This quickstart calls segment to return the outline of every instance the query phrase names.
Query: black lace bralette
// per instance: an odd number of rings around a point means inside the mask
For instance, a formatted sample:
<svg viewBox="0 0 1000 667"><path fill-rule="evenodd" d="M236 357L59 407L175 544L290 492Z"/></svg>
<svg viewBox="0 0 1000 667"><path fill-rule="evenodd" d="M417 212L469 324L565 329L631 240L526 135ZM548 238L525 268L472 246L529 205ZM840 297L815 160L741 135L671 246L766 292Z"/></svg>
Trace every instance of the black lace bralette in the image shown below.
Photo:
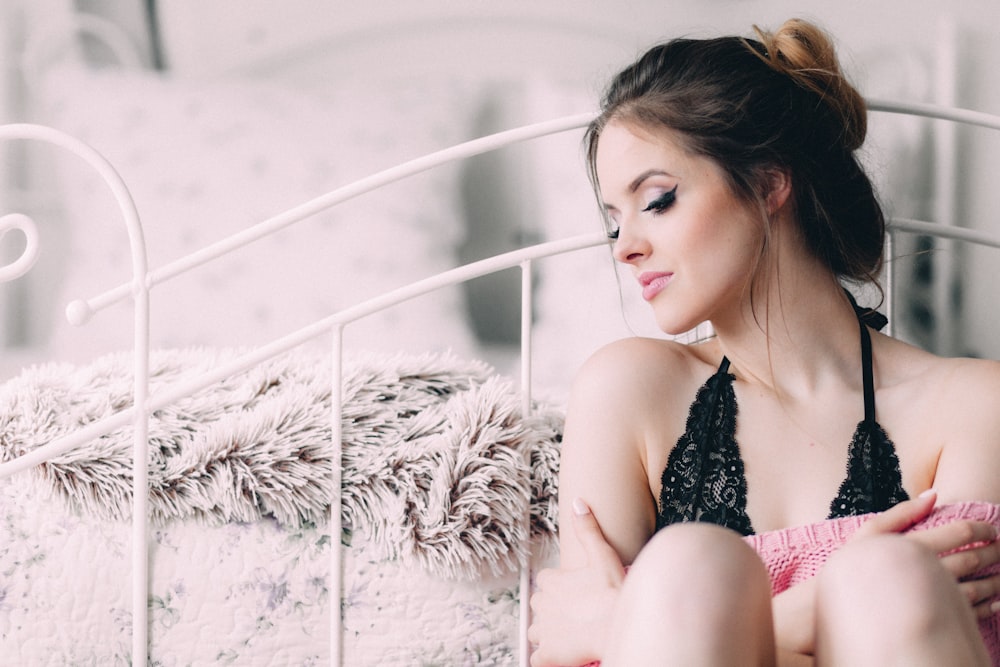
<svg viewBox="0 0 1000 667"><path fill-rule="evenodd" d="M754 530L746 511L747 486L742 458L735 437L737 408L728 359L724 358L718 370L699 391L690 411L685 431L671 452L662 475L662 486L657 517L657 529L681 521L704 521L730 528L744 535L754 534ZM898 460L893 443L875 419L871 340L865 324L861 321L861 338L865 413L855 432L849 449L846 477L830 506L828 519L884 511L909 497L903 488Z"/></svg>

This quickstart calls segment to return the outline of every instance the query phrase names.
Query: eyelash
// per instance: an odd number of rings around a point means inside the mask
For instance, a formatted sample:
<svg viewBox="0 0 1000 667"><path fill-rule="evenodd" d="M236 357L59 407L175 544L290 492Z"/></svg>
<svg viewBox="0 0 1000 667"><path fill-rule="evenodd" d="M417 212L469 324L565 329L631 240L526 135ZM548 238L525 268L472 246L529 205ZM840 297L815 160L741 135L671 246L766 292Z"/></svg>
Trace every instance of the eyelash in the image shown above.
<svg viewBox="0 0 1000 667"><path fill-rule="evenodd" d="M661 213L670 207L674 202L676 198L677 185L674 188L661 194L661 195L648 204L643 210L643 212L653 212L655 215Z"/></svg>
<svg viewBox="0 0 1000 667"><path fill-rule="evenodd" d="M646 207L642 209L642 212L650 212L656 215L661 214L673 205L676 199L677 185L674 188L661 194L661 195L649 203ZM609 229L607 236L611 240L616 240L619 235L619 228Z"/></svg>
<svg viewBox="0 0 1000 667"><path fill-rule="evenodd" d="M617 240L619 236L619 228L611 228L610 220L607 224L608 229L607 234L607 238L612 241Z"/></svg>

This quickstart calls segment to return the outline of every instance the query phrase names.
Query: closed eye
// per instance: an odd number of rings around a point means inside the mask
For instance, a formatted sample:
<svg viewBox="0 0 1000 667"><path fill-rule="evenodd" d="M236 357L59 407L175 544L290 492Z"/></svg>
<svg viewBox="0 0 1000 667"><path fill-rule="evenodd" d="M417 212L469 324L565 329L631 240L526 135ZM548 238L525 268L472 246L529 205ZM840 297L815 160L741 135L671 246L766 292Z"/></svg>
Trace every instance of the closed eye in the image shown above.
<svg viewBox="0 0 1000 667"><path fill-rule="evenodd" d="M670 207L676 200L677 185L674 188L663 193L647 205L643 210L643 212L652 212L655 214L661 213Z"/></svg>
<svg viewBox="0 0 1000 667"><path fill-rule="evenodd" d="M607 236L609 240L616 240L619 236L620 224L617 218L616 211L613 207L607 206L603 213L604 224Z"/></svg>
<svg viewBox="0 0 1000 667"><path fill-rule="evenodd" d="M607 236L609 240L616 240L619 238L620 228L614 221L609 218L606 223Z"/></svg>

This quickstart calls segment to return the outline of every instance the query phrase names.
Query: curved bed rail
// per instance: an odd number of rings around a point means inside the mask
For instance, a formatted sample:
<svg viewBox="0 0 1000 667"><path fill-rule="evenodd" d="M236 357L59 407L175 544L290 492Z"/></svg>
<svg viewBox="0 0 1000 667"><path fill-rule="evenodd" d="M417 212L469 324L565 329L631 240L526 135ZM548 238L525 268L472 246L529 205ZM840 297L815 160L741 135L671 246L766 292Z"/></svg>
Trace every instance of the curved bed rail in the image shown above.
<svg viewBox="0 0 1000 667"><path fill-rule="evenodd" d="M583 127L591 120L594 114L579 114L515 128L472 140L410 160L348 184L272 217L152 271L149 277L150 286L162 283L329 208L386 185L447 163L458 161L528 140ZM124 284L88 299L75 301L67 307L67 318L74 324L83 324L97 311L105 308L127 297L128 285Z"/></svg>
<svg viewBox="0 0 1000 667"><path fill-rule="evenodd" d="M147 278L150 287L167 281L329 208L391 183L448 163L458 161L532 139L585 127L595 116L594 111L564 117L527 125L478 138L413 159L358 180L267 219L248 228L153 270ZM923 103L901 102L873 98L868 101L870 111L920 116L1000 130L1000 116L970 110ZM75 300L67 306L66 318L76 326L85 323L98 311L127 298L130 284L123 284L90 298ZM894 221L889 224L903 231L904 221Z"/></svg>
<svg viewBox="0 0 1000 667"><path fill-rule="evenodd" d="M80 325L96 312L131 295L135 309L135 394L133 406L0 466L1 478L48 460L56 455L130 423L135 426L134 460L134 490L146 489L146 467L135 463L148 460L146 436L150 411L292 349L318 336L330 334L333 359L331 425L334 456L340 456L341 383L343 362L343 329L350 323L434 290L517 266L522 267L521 334L522 407L527 414L531 408L531 356L532 264L538 259L607 243L605 235L596 233L540 244L463 266L403 287L327 316L195 378L164 387L152 396L148 396L149 322L149 293L152 287L344 201L428 169L538 137L581 128L595 116L590 112L521 127L466 142L401 164L342 187L159 268L149 271L141 225L129 192L111 165L91 148L54 129L31 125L0 126L0 139L36 139L58 145L84 158L103 177L118 201L129 234L133 259L133 280L86 300L73 301L67 308L67 319ZM133 664L147 663L147 609L146 492L133 492ZM909 104L872 100L869 107L874 111L917 115L1000 129L1000 116L921 104ZM1000 237L964 229L913 220L892 220L889 225L890 235L897 232L929 234L1000 248ZM0 276L17 277L29 268L38 244L33 224L18 213L0 218L0 233L6 228L20 229L29 239L30 250L12 266L0 268ZM527 665L528 650L527 635L529 566L524 562L521 575L520 664ZM340 549L331 549L331 601L339 599L342 587ZM331 664L341 664L341 614L331 614ZM340 512L331 509L331 534L339 533ZM340 489L340 469L334 467L334 489ZM339 507L339 498L332 498L331 508Z"/></svg>
<svg viewBox="0 0 1000 667"><path fill-rule="evenodd" d="M147 604L148 552L147 539L148 467L137 463L148 461L148 444L149 308L148 264L144 234L132 196L117 171L102 155L86 144L67 134L49 127L29 124L0 125L0 141L24 139L41 141L66 150L81 158L96 171L110 190L119 208L129 237L133 279L127 286L133 301L134 314L133 365L133 407L128 414L115 415L114 419L96 423L78 432L80 442L109 433L116 428L130 422L134 425L133 449L132 552L133 655L145 664L147 651ZM21 257L6 269L12 278L21 275L29 269L38 251L37 231L31 219L22 214L4 217L26 235L27 246ZM0 478L46 461L61 450L46 447L33 451L0 466Z"/></svg>

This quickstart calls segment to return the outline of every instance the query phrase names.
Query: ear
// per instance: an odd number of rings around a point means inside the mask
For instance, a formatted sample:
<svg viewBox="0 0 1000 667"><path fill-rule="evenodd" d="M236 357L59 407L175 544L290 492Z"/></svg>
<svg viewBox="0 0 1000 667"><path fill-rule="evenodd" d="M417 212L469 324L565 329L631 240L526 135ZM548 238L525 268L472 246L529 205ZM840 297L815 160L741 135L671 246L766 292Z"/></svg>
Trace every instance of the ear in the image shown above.
<svg viewBox="0 0 1000 667"><path fill-rule="evenodd" d="M782 208L788 200L792 192L792 182L790 173L785 169L775 169L768 172L767 179L767 187L766 200L768 213L772 215Z"/></svg>

